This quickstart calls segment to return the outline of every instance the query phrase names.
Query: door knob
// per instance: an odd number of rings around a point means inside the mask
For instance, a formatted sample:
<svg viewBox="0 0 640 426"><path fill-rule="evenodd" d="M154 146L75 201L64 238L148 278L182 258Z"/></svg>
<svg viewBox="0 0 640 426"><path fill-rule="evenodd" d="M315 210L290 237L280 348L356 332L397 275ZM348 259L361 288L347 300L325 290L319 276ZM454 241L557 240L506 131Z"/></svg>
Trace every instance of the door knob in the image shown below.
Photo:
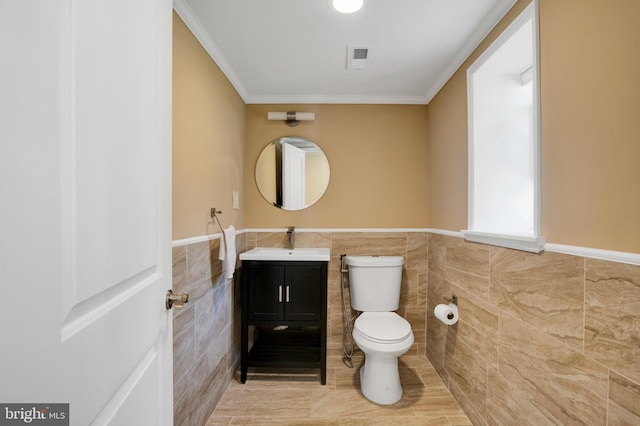
<svg viewBox="0 0 640 426"><path fill-rule="evenodd" d="M188 301L188 294L184 294L174 295L171 289L168 289L166 296L166 309L170 309L174 306L179 309L183 307Z"/></svg>

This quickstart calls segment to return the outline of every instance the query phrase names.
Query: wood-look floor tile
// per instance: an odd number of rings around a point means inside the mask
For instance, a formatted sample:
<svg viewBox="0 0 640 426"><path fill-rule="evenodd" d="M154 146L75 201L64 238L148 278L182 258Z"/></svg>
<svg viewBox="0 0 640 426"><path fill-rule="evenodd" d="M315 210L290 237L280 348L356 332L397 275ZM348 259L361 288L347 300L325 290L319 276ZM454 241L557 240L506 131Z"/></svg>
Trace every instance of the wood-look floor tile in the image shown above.
<svg viewBox="0 0 640 426"><path fill-rule="evenodd" d="M386 418L371 418L347 417L339 419L339 426L387 426L391 424L394 424L398 426L449 426L452 424L446 416L441 416L437 415L433 416L429 415L430 416L397 416L392 419Z"/></svg>
<svg viewBox="0 0 640 426"><path fill-rule="evenodd" d="M451 426L472 426L473 424L468 417L464 414L461 415L447 416L448 421Z"/></svg>
<svg viewBox="0 0 640 426"><path fill-rule="evenodd" d="M317 418L348 417L368 417L372 418L381 417L408 416L413 416L412 403L409 399L405 398L392 405L384 406L376 404L366 399L361 393L359 389L352 389L346 390L338 389L333 392L323 392L315 391L313 394L313 400L311 405L310 418Z"/></svg>
<svg viewBox="0 0 640 426"><path fill-rule="evenodd" d="M207 422L205 426L226 426L231 425L232 419L234 418L230 417L224 417L221 416L217 417L211 417Z"/></svg>
<svg viewBox="0 0 640 426"><path fill-rule="evenodd" d="M217 419L210 420L205 426L290 426L339 426L339 419L323 419L325 420L279 417L281 418L262 418L240 417L224 418L218 423L216 423Z"/></svg>
<svg viewBox="0 0 640 426"><path fill-rule="evenodd" d="M359 372L361 363L354 362L354 368L348 368L346 367L333 369L335 376L336 380L335 384L335 388L343 390L347 389L360 388L360 377Z"/></svg>
<svg viewBox="0 0 640 426"><path fill-rule="evenodd" d="M305 389L267 389L256 387L241 389L237 387L229 387L213 412L214 417L247 417L270 418L308 418L312 394L312 391Z"/></svg>
<svg viewBox="0 0 640 426"><path fill-rule="evenodd" d="M464 416L464 413L457 402L451 394L446 396L419 398L412 406L417 415L424 416Z"/></svg>
<svg viewBox="0 0 640 426"><path fill-rule="evenodd" d="M359 370L364 361L364 354L358 350L353 357L353 369L339 364L327 369L327 385L323 386L309 376L277 373L263 370L250 374L245 385L238 382L239 375L232 381L206 426L249 425L279 426L284 425L319 425L344 425L348 426L371 425L453 425L467 426L471 424L466 416L427 359L419 356L406 356L399 359L399 371L404 392L401 400L396 404L385 406L376 404L366 399L360 391Z"/></svg>

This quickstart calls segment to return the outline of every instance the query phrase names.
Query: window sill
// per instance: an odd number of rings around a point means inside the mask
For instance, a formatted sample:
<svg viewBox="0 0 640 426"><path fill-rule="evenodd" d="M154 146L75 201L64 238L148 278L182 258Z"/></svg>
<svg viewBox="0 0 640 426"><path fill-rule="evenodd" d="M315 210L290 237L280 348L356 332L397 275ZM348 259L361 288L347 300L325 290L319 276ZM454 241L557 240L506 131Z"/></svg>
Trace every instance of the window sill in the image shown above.
<svg viewBox="0 0 640 426"><path fill-rule="evenodd" d="M509 248L519 250L537 253L543 251L546 241L543 237L535 237L511 235L486 233L468 230L462 230L463 235L467 241Z"/></svg>

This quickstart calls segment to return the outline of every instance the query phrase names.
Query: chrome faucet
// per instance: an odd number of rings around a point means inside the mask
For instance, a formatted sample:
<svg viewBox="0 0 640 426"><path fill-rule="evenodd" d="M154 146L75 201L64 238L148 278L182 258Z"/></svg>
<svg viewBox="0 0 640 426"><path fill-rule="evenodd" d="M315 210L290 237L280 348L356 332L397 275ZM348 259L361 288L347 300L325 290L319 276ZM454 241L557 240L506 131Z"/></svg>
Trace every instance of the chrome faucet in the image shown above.
<svg viewBox="0 0 640 426"><path fill-rule="evenodd" d="M295 226L291 226L290 228L289 226L287 231L288 237L288 249L290 249L290 250L294 249L295 237Z"/></svg>

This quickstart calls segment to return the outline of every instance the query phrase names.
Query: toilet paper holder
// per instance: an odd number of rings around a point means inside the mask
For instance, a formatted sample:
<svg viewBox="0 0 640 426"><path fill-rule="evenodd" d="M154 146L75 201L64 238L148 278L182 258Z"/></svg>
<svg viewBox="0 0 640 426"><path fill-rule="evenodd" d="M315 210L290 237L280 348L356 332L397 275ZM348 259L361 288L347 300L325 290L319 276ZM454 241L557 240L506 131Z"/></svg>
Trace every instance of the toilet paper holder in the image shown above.
<svg viewBox="0 0 640 426"><path fill-rule="evenodd" d="M452 303L457 306L457 300L458 302L457 296L453 295L452 296L451 298L445 297L444 296L444 301L449 304Z"/></svg>

